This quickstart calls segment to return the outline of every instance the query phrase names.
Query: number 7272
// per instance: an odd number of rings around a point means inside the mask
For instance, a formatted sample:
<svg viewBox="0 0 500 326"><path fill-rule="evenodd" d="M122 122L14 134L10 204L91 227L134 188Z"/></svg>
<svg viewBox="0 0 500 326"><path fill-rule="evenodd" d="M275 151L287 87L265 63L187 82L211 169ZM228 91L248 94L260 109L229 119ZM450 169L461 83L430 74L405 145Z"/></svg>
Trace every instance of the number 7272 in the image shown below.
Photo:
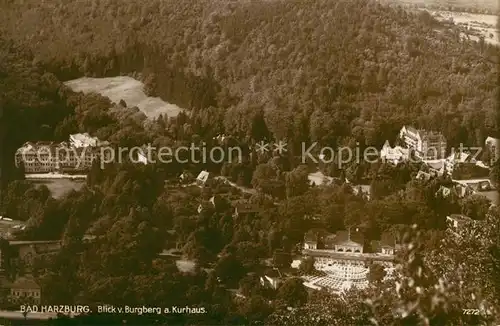
<svg viewBox="0 0 500 326"><path fill-rule="evenodd" d="M479 309L463 309L463 314L466 315L479 315L480 313Z"/></svg>

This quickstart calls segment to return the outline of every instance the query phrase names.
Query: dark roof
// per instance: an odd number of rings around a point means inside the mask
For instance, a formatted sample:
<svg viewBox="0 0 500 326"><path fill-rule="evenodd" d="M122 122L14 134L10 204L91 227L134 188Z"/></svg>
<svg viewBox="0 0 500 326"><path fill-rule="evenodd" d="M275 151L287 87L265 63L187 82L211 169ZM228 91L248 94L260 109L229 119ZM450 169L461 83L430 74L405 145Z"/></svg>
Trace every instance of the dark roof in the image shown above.
<svg viewBox="0 0 500 326"><path fill-rule="evenodd" d="M371 241L371 245L372 249L373 250L377 252L381 250L380 249L384 248L389 249L399 249L402 243L401 240L401 235L394 235L393 233L389 232L383 232L381 236L380 240L377 240Z"/></svg>
<svg viewBox="0 0 500 326"><path fill-rule="evenodd" d="M315 242L324 238L330 235L331 234L324 229L315 228L317 229L311 229L305 233L304 240L310 242Z"/></svg>
<svg viewBox="0 0 500 326"><path fill-rule="evenodd" d="M328 234L330 235L326 235L323 239L323 241L325 244L334 245L337 243L337 236L334 234Z"/></svg>
<svg viewBox="0 0 500 326"><path fill-rule="evenodd" d="M39 284L37 283L33 277L18 277L10 287L12 289L39 289L41 288Z"/></svg>
<svg viewBox="0 0 500 326"><path fill-rule="evenodd" d="M415 128L411 126L405 126L408 131L416 134L417 132L418 134L418 130Z"/></svg>
<svg viewBox="0 0 500 326"><path fill-rule="evenodd" d="M443 161L440 161L436 162L427 162L427 165L431 168L436 169L434 170L439 170L444 167L444 163Z"/></svg>
<svg viewBox="0 0 500 326"><path fill-rule="evenodd" d="M278 269L269 269L263 274L266 276L273 278L277 278L282 277L282 275L279 271Z"/></svg>
<svg viewBox="0 0 500 326"><path fill-rule="evenodd" d="M358 244L363 245L364 241L364 237L362 233L361 232L351 231L350 236L348 231L338 231L336 234L336 244Z"/></svg>
<svg viewBox="0 0 500 326"><path fill-rule="evenodd" d="M397 242L397 238L392 234L388 232L384 232L381 236L381 243L383 246L387 246L394 247Z"/></svg>

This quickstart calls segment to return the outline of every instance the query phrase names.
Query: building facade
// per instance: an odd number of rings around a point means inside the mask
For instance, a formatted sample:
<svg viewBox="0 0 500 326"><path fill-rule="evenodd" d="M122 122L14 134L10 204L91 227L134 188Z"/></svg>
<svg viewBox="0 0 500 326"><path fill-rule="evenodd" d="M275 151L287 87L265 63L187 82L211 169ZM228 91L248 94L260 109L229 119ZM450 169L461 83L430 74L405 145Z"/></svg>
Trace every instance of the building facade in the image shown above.
<svg viewBox="0 0 500 326"><path fill-rule="evenodd" d="M421 159L430 160L442 159L446 157L447 140L441 133L432 131L420 130L405 125L400 132L400 138L408 149L412 149L417 157Z"/></svg>
<svg viewBox="0 0 500 326"><path fill-rule="evenodd" d="M10 287L10 293L12 297L18 300L22 301L24 300L28 302L32 302L36 304L40 304L41 300L41 288L39 284L35 280L32 276L28 275L29 276L25 276L17 278Z"/></svg>
<svg viewBox="0 0 500 326"><path fill-rule="evenodd" d="M54 142L27 142L20 148L16 151L15 158L15 162L17 167L23 166L25 173L75 172L82 171L87 171L91 166L93 161L98 157L100 150L98 145L102 144L94 137L86 141L84 137L77 137L77 135L70 135L70 142L52 143Z"/></svg>
<svg viewBox="0 0 500 326"><path fill-rule="evenodd" d="M410 158L409 150L400 146L391 147L388 141L386 141L382 148L380 152L380 156L383 161L389 162L395 164L406 161Z"/></svg>

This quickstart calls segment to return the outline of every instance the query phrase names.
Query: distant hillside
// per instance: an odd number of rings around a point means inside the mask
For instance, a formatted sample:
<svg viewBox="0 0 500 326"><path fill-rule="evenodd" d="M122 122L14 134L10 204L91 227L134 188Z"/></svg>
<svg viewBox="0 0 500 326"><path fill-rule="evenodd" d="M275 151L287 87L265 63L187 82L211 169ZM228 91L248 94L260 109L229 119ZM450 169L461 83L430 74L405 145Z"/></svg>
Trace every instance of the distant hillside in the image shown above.
<svg viewBox="0 0 500 326"><path fill-rule="evenodd" d="M269 134L275 138L286 138L293 143L308 140L334 145L356 141L367 144L382 145L385 140L393 138L402 124L412 124L427 129L442 130L451 146L460 144L481 145L486 137L497 132L496 98L498 49L484 43L463 40L459 31L444 26L426 13L411 13L397 7L388 7L374 1L357 0L273 1L232 2L215 0L151 1L127 1L115 0L93 1L69 0L64 2L38 1L20 1L2 5L0 12L0 30L31 49L36 55L35 59L65 81L84 76L109 77L136 72L142 73L149 88L164 100L187 109L194 108L198 113L211 106L225 109L222 116L199 116L199 122L215 133L223 132L256 138Z"/></svg>

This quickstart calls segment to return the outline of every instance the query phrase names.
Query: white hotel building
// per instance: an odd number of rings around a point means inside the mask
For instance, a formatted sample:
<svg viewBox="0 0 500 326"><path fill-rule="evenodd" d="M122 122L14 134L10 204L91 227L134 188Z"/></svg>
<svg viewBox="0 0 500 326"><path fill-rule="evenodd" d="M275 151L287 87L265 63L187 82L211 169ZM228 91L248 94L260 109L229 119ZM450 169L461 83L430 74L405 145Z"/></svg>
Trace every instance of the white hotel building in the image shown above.
<svg viewBox="0 0 500 326"><path fill-rule="evenodd" d="M27 142L20 148L16 151L15 158L16 166L23 165L25 173L40 173L78 171L84 171L91 167L92 162L97 156L96 150L105 143L100 142L98 138L92 137L87 133L70 135L70 143L64 142L60 143L48 142Z"/></svg>
<svg viewBox="0 0 500 326"><path fill-rule="evenodd" d="M400 138L406 146L408 148L414 150L416 156L421 159L431 160L444 159L446 156L446 152L447 142L445 137L441 133L432 131L418 130L409 126L403 126L400 132Z"/></svg>

